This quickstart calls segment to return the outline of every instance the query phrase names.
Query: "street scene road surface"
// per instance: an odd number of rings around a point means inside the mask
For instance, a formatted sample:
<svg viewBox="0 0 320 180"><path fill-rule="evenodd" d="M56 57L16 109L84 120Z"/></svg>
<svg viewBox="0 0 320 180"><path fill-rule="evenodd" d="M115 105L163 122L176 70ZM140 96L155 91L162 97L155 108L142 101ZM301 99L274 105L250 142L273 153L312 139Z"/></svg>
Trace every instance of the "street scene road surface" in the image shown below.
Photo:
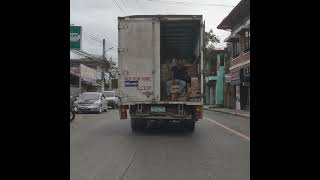
<svg viewBox="0 0 320 180"><path fill-rule="evenodd" d="M179 127L174 126L166 128L148 129L144 132L132 133L130 125L130 120L120 120L118 110L116 109L109 109L109 111L99 114L76 114L74 121L70 123L70 179L73 180L183 180L207 180L211 179L224 180L250 180L250 119L211 111L204 111L204 118L196 123L196 127L194 133L179 131Z"/></svg>

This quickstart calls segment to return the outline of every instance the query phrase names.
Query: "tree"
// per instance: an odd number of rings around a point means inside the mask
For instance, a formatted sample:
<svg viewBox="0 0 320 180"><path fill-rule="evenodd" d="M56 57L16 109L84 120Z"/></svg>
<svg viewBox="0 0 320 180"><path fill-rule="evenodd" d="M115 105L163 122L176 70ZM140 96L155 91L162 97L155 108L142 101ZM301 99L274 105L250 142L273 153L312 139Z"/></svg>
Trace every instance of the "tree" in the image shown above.
<svg viewBox="0 0 320 180"><path fill-rule="evenodd" d="M205 46L207 50L213 50L214 48L214 44L219 43L220 43L220 39L214 34L213 35L213 30L211 29L210 28L209 32L205 32Z"/></svg>
<svg viewBox="0 0 320 180"><path fill-rule="evenodd" d="M110 71L110 79L117 79L118 77L119 70L117 65L116 62L112 61L112 58L110 58L110 66L111 64Z"/></svg>
<svg viewBox="0 0 320 180"><path fill-rule="evenodd" d="M214 44L220 43L220 39L214 34L212 29L210 29L209 32L205 32L205 45L206 49L205 50L205 58L204 63L206 64L204 68L205 74L205 75L209 75L211 72L211 70L209 69L207 69L207 63L211 62L212 63L216 63L216 62L209 59L213 59L214 54L212 53L215 48ZM210 64L211 67L215 66L214 64Z"/></svg>

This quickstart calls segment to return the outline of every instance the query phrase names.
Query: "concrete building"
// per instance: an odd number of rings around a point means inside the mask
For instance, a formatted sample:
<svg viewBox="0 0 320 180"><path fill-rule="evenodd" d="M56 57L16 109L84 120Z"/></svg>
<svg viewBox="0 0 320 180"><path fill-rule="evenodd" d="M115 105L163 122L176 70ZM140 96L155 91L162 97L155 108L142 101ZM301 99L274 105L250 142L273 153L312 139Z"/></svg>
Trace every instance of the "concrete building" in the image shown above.
<svg viewBox="0 0 320 180"><path fill-rule="evenodd" d="M232 52L231 45L230 43L227 43L227 47L225 49L225 62L224 66L225 70L224 93L224 107L232 109L235 109L236 107L236 97L235 88L231 83L231 77L229 67L230 69L230 62L232 54L230 53Z"/></svg>
<svg viewBox="0 0 320 180"><path fill-rule="evenodd" d="M107 71L110 66L109 62L105 61L103 61L100 59L94 59L82 58L80 59L70 59L70 94L73 95L78 95L79 93L88 92L99 92L105 89L107 89L106 87L106 83L103 83L102 82L102 72L107 72ZM87 75L87 76L90 75L91 77L82 77L81 74L81 66L87 69L86 71ZM103 89L102 85L104 84L105 86Z"/></svg>
<svg viewBox="0 0 320 180"><path fill-rule="evenodd" d="M230 71L227 75L231 79L230 86L230 93L235 92L235 109L250 110L250 0L242 0L223 20L216 28L231 31L231 35L224 41L229 43L231 52L231 57L229 58L230 64L229 71Z"/></svg>
<svg viewBox="0 0 320 180"><path fill-rule="evenodd" d="M224 105L224 78L225 74L224 65L226 51L224 50L213 50L206 55L205 68L205 90L206 104L211 106L214 107L223 107Z"/></svg>

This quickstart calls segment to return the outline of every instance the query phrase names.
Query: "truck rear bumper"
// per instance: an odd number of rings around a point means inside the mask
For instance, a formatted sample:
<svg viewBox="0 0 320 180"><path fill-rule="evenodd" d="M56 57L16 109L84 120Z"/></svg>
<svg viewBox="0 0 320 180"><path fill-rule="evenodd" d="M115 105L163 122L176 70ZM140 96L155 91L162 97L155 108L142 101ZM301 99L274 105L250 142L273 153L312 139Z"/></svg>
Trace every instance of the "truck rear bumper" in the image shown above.
<svg viewBox="0 0 320 180"><path fill-rule="evenodd" d="M164 120L177 120L192 119L192 116L190 115L181 116L177 115L168 116L162 115L163 116L155 115L142 115L130 114L131 118L139 118L144 119L155 120L159 119Z"/></svg>

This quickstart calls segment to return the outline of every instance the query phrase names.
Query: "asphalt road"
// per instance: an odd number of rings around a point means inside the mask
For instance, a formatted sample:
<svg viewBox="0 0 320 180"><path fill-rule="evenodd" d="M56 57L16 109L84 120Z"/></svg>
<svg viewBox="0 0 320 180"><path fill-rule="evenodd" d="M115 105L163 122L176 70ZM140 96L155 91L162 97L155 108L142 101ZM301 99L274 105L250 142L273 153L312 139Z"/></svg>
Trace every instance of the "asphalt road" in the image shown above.
<svg viewBox="0 0 320 180"><path fill-rule="evenodd" d="M77 114L75 119L70 125L70 179L73 180L207 180L211 179L222 180L250 180L250 119L209 111L205 111L204 120L199 121L193 134L181 132L176 126L169 129L152 129L142 133L132 134L129 120L119 120L118 110L109 110L109 112L101 114Z"/></svg>

